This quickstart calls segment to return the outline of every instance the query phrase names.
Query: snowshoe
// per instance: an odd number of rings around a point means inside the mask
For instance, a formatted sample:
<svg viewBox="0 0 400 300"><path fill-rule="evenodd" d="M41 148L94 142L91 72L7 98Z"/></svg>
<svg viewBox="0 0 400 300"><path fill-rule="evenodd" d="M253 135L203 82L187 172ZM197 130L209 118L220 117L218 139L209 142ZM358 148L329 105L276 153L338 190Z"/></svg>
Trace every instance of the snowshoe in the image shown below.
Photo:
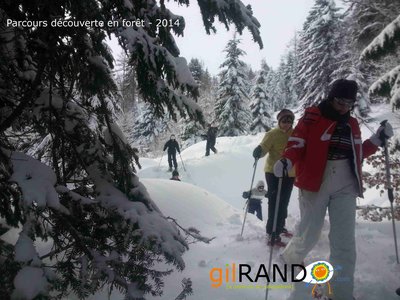
<svg viewBox="0 0 400 300"><path fill-rule="evenodd" d="M291 238L293 237L293 233L289 232L286 228L283 228L281 235L287 238Z"/></svg>
<svg viewBox="0 0 400 300"><path fill-rule="evenodd" d="M331 298L326 298L326 299L330 300L334 300ZM353 297L353 300L355 300L357 299Z"/></svg>
<svg viewBox="0 0 400 300"><path fill-rule="evenodd" d="M286 243L282 242L281 238L279 237L275 239L274 243L274 247L276 247L281 248L286 247ZM272 238L270 237L268 237L268 240L267 245L270 246L272 245Z"/></svg>
<svg viewBox="0 0 400 300"><path fill-rule="evenodd" d="M323 288L320 286L318 285L314 287L312 294L313 299L325 300L329 300L331 299L324 295L324 293Z"/></svg>

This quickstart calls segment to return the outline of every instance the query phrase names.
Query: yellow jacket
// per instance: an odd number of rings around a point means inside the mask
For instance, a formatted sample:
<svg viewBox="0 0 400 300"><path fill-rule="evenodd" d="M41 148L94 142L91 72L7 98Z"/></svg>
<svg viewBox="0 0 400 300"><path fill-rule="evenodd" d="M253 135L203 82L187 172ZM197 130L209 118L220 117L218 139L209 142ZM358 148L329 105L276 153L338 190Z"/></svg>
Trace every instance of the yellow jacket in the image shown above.
<svg viewBox="0 0 400 300"><path fill-rule="evenodd" d="M268 153L264 170L267 173L273 173L273 167L276 161L280 159L285 148L288 140L293 130L291 128L288 132L284 132L281 128L274 128L267 132L264 137L260 145L262 148L262 157ZM295 177L295 172L294 168L287 174L291 177Z"/></svg>

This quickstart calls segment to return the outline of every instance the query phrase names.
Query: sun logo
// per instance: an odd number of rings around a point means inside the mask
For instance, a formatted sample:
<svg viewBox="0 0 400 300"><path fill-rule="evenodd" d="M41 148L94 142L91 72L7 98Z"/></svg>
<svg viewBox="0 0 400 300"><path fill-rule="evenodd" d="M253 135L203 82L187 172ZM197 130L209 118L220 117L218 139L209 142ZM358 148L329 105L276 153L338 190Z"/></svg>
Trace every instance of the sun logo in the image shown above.
<svg viewBox="0 0 400 300"><path fill-rule="evenodd" d="M324 262L321 262L314 264L311 269L311 274L314 280L315 279L317 282L318 283L324 283L329 276L330 274L329 266L325 263Z"/></svg>
<svg viewBox="0 0 400 300"><path fill-rule="evenodd" d="M320 285L327 283L328 289L329 294L331 294L331 288L329 283L334 273L334 268L329 262L325 261L318 261L312 263L305 267L306 271L306 276L303 280L304 283L314 284L312 291L312 295L315 299L322 295L322 290ZM301 279L303 276L302 271L295 279Z"/></svg>

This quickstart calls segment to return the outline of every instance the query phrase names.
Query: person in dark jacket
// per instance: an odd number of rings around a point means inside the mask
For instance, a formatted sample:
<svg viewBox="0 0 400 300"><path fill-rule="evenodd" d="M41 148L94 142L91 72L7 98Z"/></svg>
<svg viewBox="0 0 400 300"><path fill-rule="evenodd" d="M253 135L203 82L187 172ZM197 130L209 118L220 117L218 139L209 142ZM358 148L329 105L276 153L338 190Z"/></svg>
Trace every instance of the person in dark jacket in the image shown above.
<svg viewBox="0 0 400 300"><path fill-rule="evenodd" d="M211 126L211 124L208 124L208 130L206 136L207 140L206 145L206 152L205 156L209 156L210 154L210 148L215 154L218 152L216 148L215 147L218 128L216 127Z"/></svg>
<svg viewBox="0 0 400 300"><path fill-rule="evenodd" d="M248 212L256 215L258 219L263 220L262 214L262 210L261 203L262 205L262 200L266 195L267 191L264 188L264 183L263 181L259 181L256 186L255 188L254 188L250 191L245 191L242 196L243 198L248 199L249 202L247 208L248 206Z"/></svg>
<svg viewBox="0 0 400 300"><path fill-rule="evenodd" d="M169 171L172 171L172 165L173 165L175 170L177 169L177 165L176 154L177 151L180 155L180 149L178 144L176 140L175 139L175 135L171 135L170 140L168 140L164 146L163 150L164 152L167 148L168 150L168 157Z"/></svg>
<svg viewBox="0 0 400 300"><path fill-rule="evenodd" d="M176 170L175 169L172 173L172 178L170 178L170 180L179 181L181 181L179 177L179 172Z"/></svg>

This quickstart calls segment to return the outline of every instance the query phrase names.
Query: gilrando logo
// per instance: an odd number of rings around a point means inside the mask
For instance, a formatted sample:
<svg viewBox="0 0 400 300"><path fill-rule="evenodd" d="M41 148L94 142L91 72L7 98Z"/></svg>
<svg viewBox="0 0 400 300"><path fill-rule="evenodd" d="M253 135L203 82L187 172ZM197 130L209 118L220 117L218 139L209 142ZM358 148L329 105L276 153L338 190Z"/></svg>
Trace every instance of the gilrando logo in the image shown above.
<svg viewBox="0 0 400 300"><path fill-rule="evenodd" d="M288 273L288 265L280 266L276 264L272 264L272 273L268 275L267 268L263 263L259 266L255 273L252 271L252 267L248 264L226 264L226 268L211 268L209 275L211 283L211 287L215 288L219 288L223 282L228 283L241 283L246 280L252 283L261 281L264 282L277 282L278 275L281 282L289 283L300 282L302 281L308 284L313 284L315 285L312 290L313 295L318 294L318 285L328 283L329 295L331 292L330 284L328 282L332 278L334 271L333 267L329 262L323 261L318 261L310 264L306 267L299 264L294 264L290 265L290 272ZM289 279L287 274L291 275Z"/></svg>
<svg viewBox="0 0 400 300"><path fill-rule="evenodd" d="M284 265L282 271L277 264L272 264L272 274L268 274L267 267L263 264L260 265L255 275L252 278L251 271L251 266L247 264L237 264L233 263L231 264L226 264L225 271L221 268L211 268L209 275L211 281L211 285L213 288L217 288L221 286L224 281L227 283L242 283L245 278L251 282L257 282L261 279L268 282L276 282L277 276L278 274L282 282L301 282L306 276L306 270L303 265L295 264L291 265L291 281L288 281L288 266ZM303 276L294 277L299 270L298 268L303 269Z"/></svg>

